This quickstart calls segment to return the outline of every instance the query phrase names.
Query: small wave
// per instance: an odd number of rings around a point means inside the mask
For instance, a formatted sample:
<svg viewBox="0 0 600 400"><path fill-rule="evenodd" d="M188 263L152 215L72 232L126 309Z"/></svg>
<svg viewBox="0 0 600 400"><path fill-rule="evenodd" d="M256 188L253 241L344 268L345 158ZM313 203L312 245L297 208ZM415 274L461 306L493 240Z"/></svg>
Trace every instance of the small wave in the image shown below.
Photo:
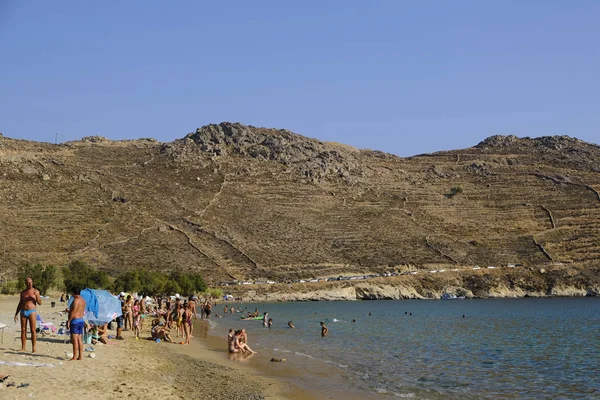
<svg viewBox="0 0 600 400"><path fill-rule="evenodd" d="M342 322L342 320L339 320L335 318L333 318L333 322Z"/></svg>
<svg viewBox="0 0 600 400"><path fill-rule="evenodd" d="M275 352L288 353L292 352L289 350L277 348L273 348L274 353Z"/></svg>
<svg viewBox="0 0 600 400"><path fill-rule="evenodd" d="M339 364L337 365L341 368L345 368L343 369L348 368L348 365L343 364Z"/></svg>
<svg viewBox="0 0 600 400"><path fill-rule="evenodd" d="M218 323L212 320L205 320L207 321L210 328L213 329L217 327L218 325Z"/></svg>
<svg viewBox="0 0 600 400"><path fill-rule="evenodd" d="M414 398L415 396L415 394L413 393L394 393L395 398L396 397L405 398Z"/></svg>
<svg viewBox="0 0 600 400"><path fill-rule="evenodd" d="M316 358L310 355L304 353L298 352L294 352L295 355L305 357L311 359L316 360Z"/></svg>

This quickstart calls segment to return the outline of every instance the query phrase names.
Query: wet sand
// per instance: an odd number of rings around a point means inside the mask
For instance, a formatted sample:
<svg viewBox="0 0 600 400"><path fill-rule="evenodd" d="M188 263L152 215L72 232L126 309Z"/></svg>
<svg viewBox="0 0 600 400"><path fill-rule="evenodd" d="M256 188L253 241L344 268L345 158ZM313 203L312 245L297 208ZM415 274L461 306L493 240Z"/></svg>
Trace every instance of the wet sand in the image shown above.
<svg viewBox="0 0 600 400"><path fill-rule="evenodd" d="M217 336L206 321L197 321L194 330L193 346L186 352L191 356L200 358L226 367L241 368L254 376L275 379L279 384L280 393L290 400L329 399L360 400L377 399L382 398L375 394L357 390L341 371L331 366L290 353L280 353L267 349L256 349L250 332L249 344L255 351L259 350L257 354L247 357L228 353L226 337ZM248 322L219 319L219 323L232 324L231 328L238 329L243 327L249 328ZM287 362L270 362L271 357L278 358L286 358Z"/></svg>

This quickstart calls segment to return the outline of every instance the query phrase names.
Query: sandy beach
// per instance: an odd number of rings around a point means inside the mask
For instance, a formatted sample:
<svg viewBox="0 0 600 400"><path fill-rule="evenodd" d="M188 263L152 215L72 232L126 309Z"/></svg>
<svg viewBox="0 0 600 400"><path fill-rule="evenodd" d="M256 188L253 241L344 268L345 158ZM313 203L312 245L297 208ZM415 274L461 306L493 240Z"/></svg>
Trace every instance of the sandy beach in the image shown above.
<svg viewBox="0 0 600 400"><path fill-rule="evenodd" d="M124 398L139 399L155 398L172 399L284 399L305 397L287 384L263 376L239 363L229 361L222 353L215 351L203 351L202 344L194 343L190 347L141 339L135 341L131 332L124 332L124 341L110 340L108 345L99 344L93 345L95 358L87 357L93 352L85 352L83 361L68 361L67 353L72 351L71 344L66 342L66 337L50 332L38 335L36 354L31 354L31 342L28 335L27 352L17 352L20 348L20 322L14 323L13 319L18 301L18 296L0 296L0 323L6 324L0 349L0 374L10 376L3 382L0 392L0 399L29 399L33 398L56 399L120 399ZM58 328L68 317L59 313L65 308L59 304L58 297L43 298L43 305L36 308L45 323L51 323ZM149 337L149 328L146 324L142 337ZM51 307L51 301L56 302L56 307ZM193 356L188 355L193 347Z"/></svg>

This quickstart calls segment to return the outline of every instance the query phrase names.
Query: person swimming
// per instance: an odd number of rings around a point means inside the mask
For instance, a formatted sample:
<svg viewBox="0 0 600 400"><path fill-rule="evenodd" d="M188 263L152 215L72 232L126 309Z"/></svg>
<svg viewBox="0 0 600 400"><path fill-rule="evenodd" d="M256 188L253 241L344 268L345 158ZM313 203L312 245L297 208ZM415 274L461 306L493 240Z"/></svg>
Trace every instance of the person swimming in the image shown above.
<svg viewBox="0 0 600 400"><path fill-rule="evenodd" d="M288 323L288 327L291 328L295 328L295 327L292 322L293 321L289 321Z"/></svg>

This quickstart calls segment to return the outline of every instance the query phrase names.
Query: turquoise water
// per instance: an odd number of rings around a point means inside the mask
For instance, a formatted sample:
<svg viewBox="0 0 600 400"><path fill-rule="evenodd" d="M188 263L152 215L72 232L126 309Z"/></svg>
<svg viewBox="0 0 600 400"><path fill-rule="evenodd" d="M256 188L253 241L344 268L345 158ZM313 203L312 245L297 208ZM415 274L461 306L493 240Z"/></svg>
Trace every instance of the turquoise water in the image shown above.
<svg viewBox="0 0 600 400"><path fill-rule="evenodd" d="M239 321L239 313L212 320L213 333L225 336L226 329L245 327L249 333L250 345L260 352L253 363L266 363L271 356L288 358L285 368L298 368L301 372L297 377L301 384L323 389L332 388L369 393L379 397L405 397L419 399L497 399L583 399L600 398L600 298L547 298L543 299L511 299L428 301L379 301L243 304L250 310L268 311L274 322L272 329L263 328L261 321ZM325 321L330 331L328 337L321 339L319 321ZM287 328L288 320L293 320L296 329Z"/></svg>

